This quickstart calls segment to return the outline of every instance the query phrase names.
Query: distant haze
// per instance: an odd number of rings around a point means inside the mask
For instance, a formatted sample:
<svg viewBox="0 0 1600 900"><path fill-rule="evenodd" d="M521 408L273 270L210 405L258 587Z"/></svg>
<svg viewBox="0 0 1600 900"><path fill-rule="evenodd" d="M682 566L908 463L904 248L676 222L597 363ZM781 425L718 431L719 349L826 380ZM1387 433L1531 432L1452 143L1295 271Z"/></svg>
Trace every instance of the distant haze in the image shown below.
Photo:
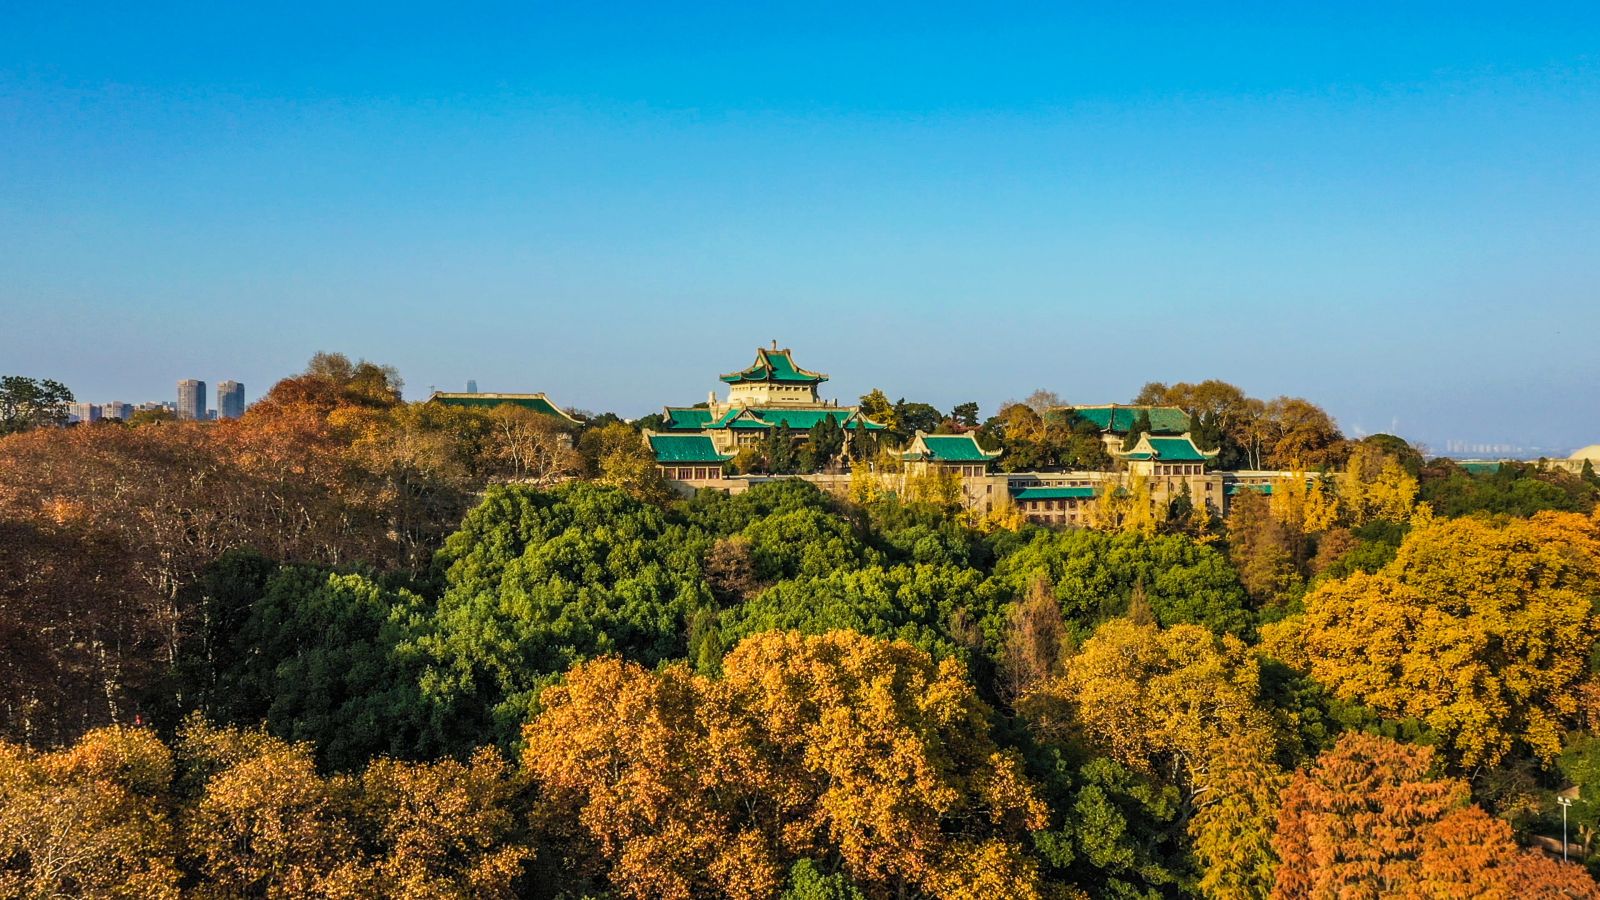
<svg viewBox="0 0 1600 900"><path fill-rule="evenodd" d="M1600 442L1600 10L1596 5L1338 4L1323 8L1148 6L1116 14L1041 8L1000 17L938 5L797 5L784 12L595 4L434 10L308 5L241 14L219 4L163 13L121 3L9 8L0 32L0 373L61 379L86 401L173 399L178 378L243 381L250 401L325 348L398 366L414 399L437 388L548 392L561 405L633 415L699 400L774 337L803 365L830 373L824 394L849 401L872 387L941 407L976 399L986 413L1041 386L1081 404L1129 400L1144 382L1224 378L1257 396L1302 395L1326 406L1350 435L1392 430L1442 452L1450 441L1558 450Z"/></svg>

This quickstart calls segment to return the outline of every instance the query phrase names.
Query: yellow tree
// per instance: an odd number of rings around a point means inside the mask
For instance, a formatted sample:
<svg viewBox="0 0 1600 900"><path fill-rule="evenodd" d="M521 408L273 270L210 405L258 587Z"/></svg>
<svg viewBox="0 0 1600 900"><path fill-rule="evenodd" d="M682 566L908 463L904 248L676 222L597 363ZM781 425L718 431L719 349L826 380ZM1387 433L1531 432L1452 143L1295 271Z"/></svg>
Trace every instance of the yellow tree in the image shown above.
<svg viewBox="0 0 1600 900"><path fill-rule="evenodd" d="M533 853L517 840L518 821L514 811L519 788L509 768L496 750L482 748L465 763L449 759L431 763L408 763L385 759L376 760L363 772L357 814L370 843L377 847L373 892L397 900L426 900L430 898L515 898L514 883Z"/></svg>
<svg viewBox="0 0 1600 900"><path fill-rule="evenodd" d="M174 834L166 806L174 769L169 750L148 731L109 727L87 733L73 748L40 755L0 741L0 897L38 897L175 898L179 897Z"/></svg>
<svg viewBox="0 0 1600 900"><path fill-rule="evenodd" d="M350 815L356 785L347 778L324 779L317 774L309 746L281 741L262 732L212 728L191 719L180 734L178 749L186 779L196 782L196 793L182 810L182 840L191 865L202 879L193 894L198 897L227 898L241 897L294 898L317 896L359 897L373 895L369 863L360 852Z"/></svg>
<svg viewBox="0 0 1600 900"><path fill-rule="evenodd" d="M583 435L580 445L598 483L622 488L638 499L648 502L663 502L670 498L670 494L656 466L653 455L639 433L625 423L615 422L599 428L591 429Z"/></svg>
<svg viewBox="0 0 1600 900"><path fill-rule="evenodd" d="M1334 526L1338 519L1338 502L1320 477L1313 477L1302 471L1296 471L1272 481L1271 512L1289 531L1303 536L1321 533Z"/></svg>
<svg viewBox="0 0 1600 900"><path fill-rule="evenodd" d="M1577 685L1586 677L1588 653L1599 634L1592 606L1600 596L1600 530L1587 518L1573 514L1543 513L1530 520L1512 520L1500 525L1477 519L1439 520L1420 526L1405 539L1395 559L1375 575L1360 574L1323 584L1305 598L1305 614L1263 629L1267 646L1280 658L1306 669L1339 698L1366 703L1384 714L1422 719L1447 742L1453 761L1466 766L1497 763L1519 740L1547 761L1559 753L1561 729L1578 713Z"/></svg>
<svg viewBox="0 0 1600 900"><path fill-rule="evenodd" d="M1149 480L1144 474L1130 474L1125 487L1110 481L1103 482L1096 489L1096 494L1088 513L1088 523L1092 528L1154 536L1160 521L1152 494Z"/></svg>
<svg viewBox="0 0 1600 900"><path fill-rule="evenodd" d="M583 664L541 696L542 712L526 730L525 766L544 793L545 816L592 842L597 867L623 895L633 898L772 897L780 887L783 873L796 859L833 856L854 881L879 892L914 889L936 898L1036 898L1037 866L1022 848L1026 831L1045 826L1046 811L1014 758L1001 752L988 736L987 711L955 662L937 665L921 650L844 631L816 637L771 631L745 640L723 661L724 679L711 681L677 666L656 673L609 657Z"/></svg>
<svg viewBox="0 0 1600 900"><path fill-rule="evenodd" d="M595 866L609 865L610 882L627 897L678 900L706 896L766 898L777 892L782 873L776 845L791 807L801 799L768 788L778 781L747 722L725 703L705 699L713 684L676 666L659 673L613 658L601 658L579 666L541 694L542 713L526 728L522 763L544 792L544 814L559 827L568 822L595 846Z"/></svg>
<svg viewBox="0 0 1600 900"><path fill-rule="evenodd" d="M1025 778L1014 755L1000 751L988 735L988 711L954 659L935 664L926 653L903 642L886 642L844 630L817 636L772 631L745 639L724 660L725 685L735 704L749 711L772 750L784 796L801 801L784 829L792 848L821 844L839 854L852 878L861 884L900 891L914 886L936 898L1037 898L1036 864L1022 852L1022 835L1047 824L1047 810Z"/></svg>
<svg viewBox="0 0 1600 900"><path fill-rule="evenodd" d="M1361 442L1354 444L1340 483L1340 499L1343 510L1351 525L1359 527L1373 521L1406 522L1412 514L1419 488L1418 480L1408 472L1397 457L1370 443Z"/></svg>
<svg viewBox="0 0 1600 900"><path fill-rule="evenodd" d="M1274 857L1269 841L1276 794L1285 778L1274 760L1277 739L1270 714L1258 704L1259 669L1253 653L1234 637L1217 637L1200 626L1182 625L1166 629L1116 618L1105 623L1065 665L1064 673L1027 697L1021 711L1044 735L1058 740L1076 734L1116 760L1139 771L1173 776L1193 814L1188 825L1193 851L1202 868L1201 891L1210 898L1262 898L1270 888Z"/></svg>

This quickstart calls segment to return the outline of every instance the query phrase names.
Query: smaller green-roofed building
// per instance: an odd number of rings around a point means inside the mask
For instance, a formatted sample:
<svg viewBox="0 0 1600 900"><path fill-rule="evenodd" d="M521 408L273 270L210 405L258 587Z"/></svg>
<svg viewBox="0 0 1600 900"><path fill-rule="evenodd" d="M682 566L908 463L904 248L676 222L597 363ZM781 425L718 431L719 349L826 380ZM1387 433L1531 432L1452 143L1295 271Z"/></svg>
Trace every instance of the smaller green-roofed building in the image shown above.
<svg viewBox="0 0 1600 900"><path fill-rule="evenodd" d="M1218 451L1204 451L1199 449L1187 433L1177 436L1159 436L1145 432L1130 450L1118 454L1121 459L1128 464L1131 471L1139 471L1152 476L1183 476L1203 474L1205 468L1216 456Z"/></svg>
<svg viewBox="0 0 1600 900"><path fill-rule="evenodd" d="M663 478L691 484L723 481L724 465L734 454L718 451L710 435L702 434L682 434L647 432L644 437L655 458L658 470Z"/></svg>
<svg viewBox="0 0 1600 900"><path fill-rule="evenodd" d="M724 462L732 458L732 454L718 452L709 436L647 433L647 440L658 462L668 463L693 462Z"/></svg>
<svg viewBox="0 0 1600 900"><path fill-rule="evenodd" d="M543 393L476 393L435 391L426 402L460 408L488 410L504 405L519 407L553 417L571 425L580 425L581 421L560 408Z"/></svg>
<svg viewBox="0 0 1600 900"><path fill-rule="evenodd" d="M1002 454L999 450L984 450L973 434L945 435L931 435L918 430L906 451L899 457L917 472L924 472L934 469L955 473L963 477L978 477L987 473L990 464Z"/></svg>

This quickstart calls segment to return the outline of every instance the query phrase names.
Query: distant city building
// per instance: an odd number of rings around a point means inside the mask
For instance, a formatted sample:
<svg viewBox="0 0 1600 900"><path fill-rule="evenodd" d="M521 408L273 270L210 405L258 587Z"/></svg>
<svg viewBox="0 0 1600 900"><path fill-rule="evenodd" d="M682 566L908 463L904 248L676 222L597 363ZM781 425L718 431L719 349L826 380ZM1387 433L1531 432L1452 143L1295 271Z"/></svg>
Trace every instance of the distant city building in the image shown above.
<svg viewBox="0 0 1600 900"><path fill-rule="evenodd" d="M207 404L207 387L204 381L193 379L185 379L178 382L177 417L181 420L200 420L206 418Z"/></svg>
<svg viewBox="0 0 1600 900"><path fill-rule="evenodd" d="M230 380L219 382L216 399L218 419L235 419L242 416L245 406L244 387L242 383Z"/></svg>
<svg viewBox="0 0 1600 900"><path fill-rule="evenodd" d="M134 405L118 401L113 401L102 406L102 416L107 419L115 419L125 421L131 418L134 412Z"/></svg>
<svg viewBox="0 0 1600 900"><path fill-rule="evenodd" d="M101 406L86 402L75 402L69 405L69 421L84 424L93 424L101 419L103 411Z"/></svg>
<svg viewBox="0 0 1600 900"><path fill-rule="evenodd" d="M466 394L478 394L478 389L477 384L475 380L469 379L466 384Z"/></svg>

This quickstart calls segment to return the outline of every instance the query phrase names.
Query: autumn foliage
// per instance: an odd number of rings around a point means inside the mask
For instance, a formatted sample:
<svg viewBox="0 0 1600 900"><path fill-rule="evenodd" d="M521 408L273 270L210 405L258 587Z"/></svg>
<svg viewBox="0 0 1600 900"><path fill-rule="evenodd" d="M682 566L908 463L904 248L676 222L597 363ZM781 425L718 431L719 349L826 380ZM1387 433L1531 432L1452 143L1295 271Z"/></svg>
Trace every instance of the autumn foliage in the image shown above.
<svg viewBox="0 0 1600 900"><path fill-rule="evenodd" d="M1004 509L981 518L960 510L953 477L915 478L897 493L865 471L895 461L892 433L859 443L846 497L792 479L682 497L667 491L638 427L606 413L580 424L507 406L482 412L401 401L392 369L322 353L234 421L56 426L44 418L0 439L0 900L16 897L898 900L1167 900L1171 898L1600 897L1586 867L1600 865L1600 521L1593 478L1516 465L1482 477L1383 435L1346 442L1325 412L1298 397L1259 401L1220 381L1148 385L1140 400L1184 407L1199 443L1233 465L1276 465L1285 471L1218 497L1161 497L1144 478L1095 499L1086 529L1045 530ZM972 429L1011 466L1115 466L1099 433L1044 391L980 424L973 403L945 422L930 405L867 397L897 427ZM757 455L778 470L846 463L826 428L793 447L768 436ZM1574 799L1564 865L1556 794Z"/></svg>
<svg viewBox="0 0 1600 900"><path fill-rule="evenodd" d="M1297 774L1284 794L1274 842L1281 859L1272 896L1277 900L1350 896L1445 898L1600 897L1594 884L1578 867L1552 862L1537 852L1518 849L1507 825L1471 803L1467 782L1435 775L1431 750L1369 735L1351 734L1318 758L1310 770Z"/></svg>
<svg viewBox="0 0 1600 900"><path fill-rule="evenodd" d="M776 632L748 639L730 652L718 681L675 668L656 674L611 658L582 665L544 695L545 711L528 727L523 761L555 807L569 810L625 895L638 898L771 897L792 862L833 855L860 886L903 890L909 885L932 897L1039 897L1036 875L1020 840L1030 828L1044 827L1048 814L1013 757L1002 752L986 735L986 710L952 663L937 665L917 649L841 631L816 637Z"/></svg>

